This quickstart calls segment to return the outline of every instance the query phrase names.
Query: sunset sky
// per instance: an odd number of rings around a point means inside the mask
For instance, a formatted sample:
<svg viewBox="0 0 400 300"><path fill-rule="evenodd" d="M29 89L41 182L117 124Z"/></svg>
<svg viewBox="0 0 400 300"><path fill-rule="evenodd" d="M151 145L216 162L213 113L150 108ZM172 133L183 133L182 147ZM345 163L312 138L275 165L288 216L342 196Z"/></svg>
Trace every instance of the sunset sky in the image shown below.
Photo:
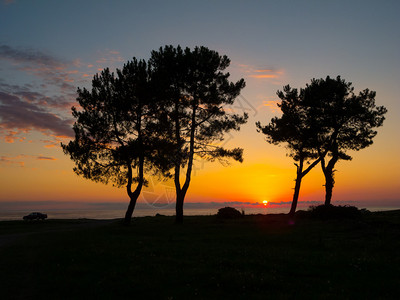
<svg viewBox="0 0 400 300"><path fill-rule="evenodd" d="M197 161L186 201L191 202L228 201L255 202L286 202L291 200L294 185L295 167L291 158L287 157L285 148L268 144L260 133L256 132L255 122L268 123L273 116L278 115L276 91L287 84L298 88L303 87L313 78L341 75L346 81L352 82L356 92L368 88L377 92L376 103L389 109L383 127L379 128L373 145L366 149L351 153L353 161L338 162L333 199L334 204L358 203L362 206L383 206L400 207L400 32L400 1L114 1L84 1L0 0L0 202L17 201L84 201L93 202L128 201L125 190L79 178L72 170L74 163L61 151L60 142L68 142L72 137L72 118L70 109L75 103L76 87L90 87L92 76L107 66L114 70L133 57L147 59L151 51L165 45L205 46L231 58L231 80L245 79L247 85L233 110L249 112L249 121L241 130L226 136L225 147L244 147L244 163L233 162L227 167L214 163ZM319 165L304 179L299 201L322 201L324 194L322 170ZM139 202L153 201L169 189L169 184L150 180L154 190L147 189ZM171 197L163 197L162 201L174 201Z"/></svg>

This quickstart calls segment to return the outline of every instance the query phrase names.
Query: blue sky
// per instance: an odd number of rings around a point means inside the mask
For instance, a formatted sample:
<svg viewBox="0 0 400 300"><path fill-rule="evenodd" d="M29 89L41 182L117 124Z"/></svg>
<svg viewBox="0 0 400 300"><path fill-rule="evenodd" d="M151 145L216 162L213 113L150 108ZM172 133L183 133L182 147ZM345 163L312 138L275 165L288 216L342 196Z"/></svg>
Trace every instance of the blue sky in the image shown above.
<svg viewBox="0 0 400 300"><path fill-rule="evenodd" d="M259 120L265 123L276 114L276 91L286 84L301 88L313 78L339 75L354 84L356 91L366 88L377 91L377 104L388 107L387 118L372 147L354 155L356 159L339 167L346 175L346 183L338 180L337 189L340 196L340 183L349 185L348 181L354 177L354 195L360 194L365 184L370 186L380 178L384 183L374 186L388 199L396 199L394 192L399 189L400 163L399 115L400 111L400 33L400 2L396 1L83 1L0 0L0 126L1 168L10 175L2 188L14 187L19 176L30 178L27 168L34 169L46 178L56 176L54 172L61 172L69 182L75 181L81 188L94 186L73 179L72 165L57 146L71 135L71 121L70 108L74 103L76 87L90 86L91 77L104 67L120 67L132 57L148 58L151 51L167 44L193 47L203 45L227 55L233 60L229 70L234 80L244 77L247 85L243 92L242 106L250 112L250 119L240 132L233 135L232 145L245 148L244 168L260 164L266 174L276 160L288 165L284 168L291 169L293 164L285 155L285 150L265 143L255 129L254 122ZM6 199L26 200L22 195L26 190L13 194L10 188ZM207 170L219 172L220 166L207 164ZM321 196L320 191L308 196L313 199ZM216 200L211 193L204 198ZM58 191L63 194L63 186ZM288 180L292 184L292 176Z"/></svg>

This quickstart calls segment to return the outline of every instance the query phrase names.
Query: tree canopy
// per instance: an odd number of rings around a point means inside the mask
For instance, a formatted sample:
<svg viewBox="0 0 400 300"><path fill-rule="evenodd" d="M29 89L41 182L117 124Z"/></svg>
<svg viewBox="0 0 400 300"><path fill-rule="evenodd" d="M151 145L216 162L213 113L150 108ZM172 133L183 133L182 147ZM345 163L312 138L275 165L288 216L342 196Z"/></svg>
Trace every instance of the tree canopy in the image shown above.
<svg viewBox="0 0 400 300"><path fill-rule="evenodd" d="M345 81L339 76L333 80L329 76L324 79L312 79L310 84L300 90L294 89L287 85L283 90L276 92L281 101L279 105L283 114L279 117L274 117L268 125L264 126L257 122L258 131L266 135L267 142L275 144L285 144L291 157L296 161L297 175L294 195L290 214L294 214L297 204L301 182L302 178L316 165L320 162L325 178L325 187L326 191L325 204L330 205L334 180L334 167L339 159L350 160L351 156L347 153L350 149L357 151L371 145L377 133L375 129L383 124L386 107L375 105L375 92L365 89L355 96L352 84ZM304 170L304 162L309 164Z"/></svg>
<svg viewBox="0 0 400 300"><path fill-rule="evenodd" d="M358 151L371 145L377 133L376 128L382 126L387 110L384 106L376 106L375 102L376 92L366 89L355 95L354 88L351 82L347 82L339 76L335 80L328 76L324 79L313 79L309 85L304 89L304 102L310 112L309 114L318 129L317 143L317 148L321 161L321 165L325 178L325 187L326 191L325 204L328 205L331 203L332 191L334 184L334 167L339 160L350 160L353 158L349 155L349 151ZM329 157L328 161L325 159Z"/></svg>
<svg viewBox="0 0 400 300"><path fill-rule="evenodd" d="M183 222L183 202L190 183L193 164L196 156L210 161L219 160L225 162L230 158L242 162L242 148L226 149L216 144L224 139L224 133L238 129L247 121L247 114L240 115L230 112L227 106L232 105L245 85L243 78L235 83L229 81L229 73L223 71L230 65L230 59L204 47L186 48L168 46L152 52L149 61L134 59L125 64L121 70L117 69L115 74L106 69L94 76L91 90L78 88L78 101L81 109L72 108L73 116L77 119L74 125L75 139L62 147L75 163L74 172L90 180L105 183L111 182L118 187L126 186L130 202L124 220L129 223L137 200L146 181L144 175L145 171L158 172L167 177L173 173L177 199L177 222ZM181 172L185 168L184 183L180 182ZM136 189L131 188L135 182Z"/></svg>
<svg viewBox="0 0 400 300"><path fill-rule="evenodd" d="M223 141L225 133L234 130L239 130L241 125L247 121L247 114L239 115L228 111L227 106L232 105L245 85L243 78L235 83L229 81L230 74L223 71L231 64L227 56L220 56L218 52L209 49L205 47L196 47L195 49L167 46L157 51L153 51L149 62L159 83L156 98L160 108L160 115L158 119L163 130L162 134L174 148L168 160L173 164L174 179L176 191L176 216L179 223L183 221L183 205L185 196L190 184L192 169L195 157L213 161L217 159L224 161L229 158L242 162L243 148L226 149L216 145L216 142ZM183 185L180 181L182 168L186 168Z"/></svg>
<svg viewBox="0 0 400 300"><path fill-rule="evenodd" d="M150 93L151 89L150 72L146 62L134 59L123 66L122 70L117 70L117 75L106 69L93 77L91 90L78 88L78 101L80 108L72 107L72 113L76 120L74 125L75 139L66 145L62 145L65 154L69 154L75 165L74 171L85 178L98 182L106 183L111 182L117 187L126 186L130 202L125 217L125 222L129 223L138 197L145 182L144 175L144 167L151 168L155 166L157 157L154 146L156 138L151 130L153 108ZM136 183L136 188L132 190L132 183Z"/></svg>
<svg viewBox="0 0 400 300"><path fill-rule="evenodd" d="M298 91L288 85L283 88L283 91L278 91L277 94L281 101L278 105L282 112L282 116L272 118L269 124L262 126L260 122L256 123L258 132L265 134L267 142L275 145L284 144L288 150L288 155L294 159L296 167L296 180L290 214L294 215L297 205L302 179L313 167L318 164L321 159L318 154L317 147L317 140L316 135L318 128L309 115L308 109L304 102L303 90Z"/></svg>

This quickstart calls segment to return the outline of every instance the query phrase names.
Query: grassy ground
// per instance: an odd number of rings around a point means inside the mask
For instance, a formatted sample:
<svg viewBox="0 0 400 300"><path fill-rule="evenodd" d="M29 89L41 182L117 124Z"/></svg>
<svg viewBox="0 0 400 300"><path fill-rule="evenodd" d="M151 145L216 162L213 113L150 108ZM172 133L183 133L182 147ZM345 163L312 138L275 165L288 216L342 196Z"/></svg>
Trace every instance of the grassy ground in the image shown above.
<svg viewBox="0 0 400 300"><path fill-rule="evenodd" d="M70 299L74 298L99 299L128 298L133 299L269 299L327 298L332 299L397 299L400 292L400 211L375 213L351 220L332 220L326 221L302 218L291 224L285 216L274 215L262 216L247 216L243 219L233 220L219 220L215 216L199 217L186 217L184 225L173 225L173 217L145 217L135 219L130 227L121 226L120 221L50 220L43 222L0 222L0 282L2 299L42 298L49 299Z"/></svg>

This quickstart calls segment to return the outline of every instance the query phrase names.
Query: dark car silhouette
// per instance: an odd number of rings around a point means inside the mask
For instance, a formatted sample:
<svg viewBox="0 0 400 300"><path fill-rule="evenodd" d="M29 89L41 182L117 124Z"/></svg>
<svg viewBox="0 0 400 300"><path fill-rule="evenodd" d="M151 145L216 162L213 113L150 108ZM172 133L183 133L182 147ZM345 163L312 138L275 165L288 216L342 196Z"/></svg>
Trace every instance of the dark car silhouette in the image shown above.
<svg viewBox="0 0 400 300"><path fill-rule="evenodd" d="M47 214L43 214L38 212L32 212L34 213L30 213L30 214L23 217L24 220L43 220L47 218Z"/></svg>

